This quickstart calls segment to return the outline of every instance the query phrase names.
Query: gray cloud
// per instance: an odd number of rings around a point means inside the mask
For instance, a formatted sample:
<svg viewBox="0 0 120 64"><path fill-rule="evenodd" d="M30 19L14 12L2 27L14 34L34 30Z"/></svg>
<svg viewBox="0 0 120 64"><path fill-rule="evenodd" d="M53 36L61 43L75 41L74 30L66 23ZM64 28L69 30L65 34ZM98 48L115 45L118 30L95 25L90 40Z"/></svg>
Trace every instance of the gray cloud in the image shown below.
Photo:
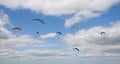
<svg viewBox="0 0 120 64"><path fill-rule="evenodd" d="M116 54L120 54L120 46L119 48L115 48L102 51L104 53L109 53Z"/></svg>
<svg viewBox="0 0 120 64"><path fill-rule="evenodd" d="M114 53L115 53L115 49L116 51L120 48L117 47L120 47L120 30L118 30L120 26L120 21L117 21L111 24L111 25L107 27L103 27L99 26L93 27L87 30L80 30L74 34L67 34L67 35L63 37L63 41L69 45L73 46L77 46L81 51L82 52L83 52L87 55L96 55L94 56L99 55L99 56L106 55L104 56L110 55L112 56L112 50L113 52ZM104 37L106 38L104 39L103 40L103 36L100 35L101 30L102 31L105 31L106 33ZM101 52L103 51L106 51L106 53ZM117 55L119 56L119 52L118 54L116 54ZM114 57L115 55L115 54L113 54Z"/></svg>

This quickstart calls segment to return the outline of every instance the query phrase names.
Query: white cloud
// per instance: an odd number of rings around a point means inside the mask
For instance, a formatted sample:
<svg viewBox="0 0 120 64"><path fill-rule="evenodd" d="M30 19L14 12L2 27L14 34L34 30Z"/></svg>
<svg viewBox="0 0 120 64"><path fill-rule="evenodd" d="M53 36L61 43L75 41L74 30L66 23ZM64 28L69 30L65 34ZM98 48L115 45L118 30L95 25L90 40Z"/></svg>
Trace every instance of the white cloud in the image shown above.
<svg viewBox="0 0 120 64"><path fill-rule="evenodd" d="M7 36L11 34L11 32L4 28L6 24L7 24L11 23L9 21L8 15L7 14L3 14L5 13L1 10L0 11L0 39L6 39L10 36Z"/></svg>
<svg viewBox="0 0 120 64"><path fill-rule="evenodd" d="M20 46L25 46L32 43L43 43L43 41L39 39L34 39L32 36L28 35L19 35L19 37L16 37L16 34L12 33L12 32L5 28L5 25L9 25L11 28L11 22L10 24L9 16L2 11L0 9L0 48L11 48L12 46L12 48Z"/></svg>
<svg viewBox="0 0 120 64"><path fill-rule="evenodd" d="M10 49L0 49L0 56L2 57L3 56L7 56L12 53L12 50Z"/></svg>
<svg viewBox="0 0 120 64"><path fill-rule="evenodd" d="M32 36L26 35L20 35L20 37L13 36L7 39L1 40L0 45L1 48L9 48L14 47L25 46L29 44L35 43L39 44L44 42L41 40L34 39Z"/></svg>
<svg viewBox="0 0 120 64"><path fill-rule="evenodd" d="M87 30L81 29L83 30L80 30L74 34L70 34L70 33L63 37L63 41L68 44L74 46L78 47L79 48L81 52L88 54L86 55L91 55L104 56L111 55L116 56L116 55L120 56L120 52L117 52L118 50L120 51L120 31L119 29L120 25L120 21L117 21L113 23L112 22L111 26L105 27L99 26L93 27ZM105 37L105 39L101 38L104 37L100 35L100 31L101 32L104 31L106 32Z"/></svg>
<svg viewBox="0 0 120 64"><path fill-rule="evenodd" d="M31 60L37 60L38 59L46 60L50 60L52 56L53 59L61 59L67 57L71 55L72 54L61 50L44 50L46 49L42 50L30 50L20 51L10 50L6 49L8 50L4 49L1 49L0 58L5 58L10 59L8 58L14 59L25 60L23 59L28 60L30 60L29 58L31 58ZM11 51L12 51L12 52L11 53ZM48 52L49 52L49 53L48 54Z"/></svg>
<svg viewBox="0 0 120 64"><path fill-rule="evenodd" d="M66 54L64 51L60 50L47 50L43 49L45 50L31 50L23 51L26 55L35 56L44 57L46 57L53 56L51 57L56 56L64 56L64 54ZM48 54L48 52L49 52L49 53Z"/></svg>
<svg viewBox="0 0 120 64"><path fill-rule="evenodd" d="M8 3L7 0L0 0L0 4L12 9L31 9L29 10L34 11L38 13L42 13L46 15L60 16L63 15L73 15L69 18L66 18L65 27L67 27L67 28L71 26L76 23L80 22L86 19L88 19L98 17L105 12L111 7L117 3L119 3L120 1L120 0L84 0L86 1L82 0L74 0L76 1L72 0L39 0L35 1L31 0L10 0Z"/></svg>
<svg viewBox="0 0 120 64"><path fill-rule="evenodd" d="M21 50L16 50L17 48L26 46L30 44L40 44L44 43L43 41L39 39L34 39L32 36L28 35L24 35L26 34L22 35L20 33L18 37L15 36L17 35L13 33L6 28L5 29L5 25L11 24L9 23L11 22L7 20L9 20L9 16L3 12L1 12L0 17L0 27L1 25L0 29L1 27L0 34L0 59L4 59L7 60L12 59L16 61L22 61L29 60L29 58L33 58L30 60L38 60L42 59L42 60L46 59L50 60L51 58L51 57L55 59L55 58L58 59L64 58L65 56L69 56L70 54L70 53L62 51L63 50L54 50L48 49L50 50L46 49L47 50L43 49L45 50L40 49L42 50L30 50L32 49L28 50L20 51ZM48 33L50 34L46 34L45 38L56 37L57 34L55 33ZM5 62L1 62L4 60L0 60L0 63L4 63ZM8 38L3 37L1 36L5 36Z"/></svg>
<svg viewBox="0 0 120 64"><path fill-rule="evenodd" d="M70 27L76 23L78 23L82 21L87 19L96 17L100 16L101 13L97 12L99 13L95 13L91 10L82 10L84 11L77 12L73 17L66 19L65 26L65 27L69 28Z"/></svg>
<svg viewBox="0 0 120 64"><path fill-rule="evenodd" d="M0 10L0 27L3 27L4 25L9 23L9 20L8 15L4 14L3 10Z"/></svg>
<svg viewBox="0 0 120 64"><path fill-rule="evenodd" d="M39 37L42 39L53 38L57 36L57 34L55 33L46 33L48 34L44 34Z"/></svg>
<svg viewBox="0 0 120 64"><path fill-rule="evenodd" d="M80 50L80 56L87 57L92 56L90 57L103 56L120 56L120 52L118 52L120 49L120 31L119 29L120 25L120 21L110 24L112 25L108 27L104 27L100 26L91 28L87 30L80 30L74 34L67 34L64 38L65 43L70 44L65 46L67 46L71 45L71 48L68 48L71 50L64 48L65 51L61 50L33 50L17 51L10 48L13 47L25 46L29 44L36 43L43 43L42 41L38 39L34 39L32 36L28 35L19 35L21 36L17 38L12 32L8 31L5 27L5 25L10 23L8 16L2 12L0 12L0 60L1 58L0 63L4 62L7 59L8 62L9 58L12 60L17 58L18 61L25 60L30 60L29 62L31 61L29 58L33 59L37 60L36 59L40 60L41 59L52 59L50 58L55 59L55 57L60 58L66 58L66 57L70 59L74 57L70 56L72 53L72 47L74 46L79 48ZM120 1L118 0L86 0L88 1L79 0L73 1L75 0L40 0L36 1L30 0L12 0L8 2L6 1L8 0L0 0L0 4L12 9L18 9L22 8L25 9L29 9L36 12L41 13L48 15L53 15L57 16L64 15L69 15L74 14L70 17L72 18L67 18L65 24L66 27L69 27L76 23L80 22L85 19L88 19L100 16L101 14L107 10L112 6L118 2ZM57 37L56 36L56 33L50 33L42 35L41 34L40 38L44 39ZM106 39L102 39L102 37L99 33L102 31L105 31L106 33L105 38L106 36ZM3 60L3 58L7 58L4 61ZM6 63L7 64L10 62ZM104 5L101 5L102 4Z"/></svg>

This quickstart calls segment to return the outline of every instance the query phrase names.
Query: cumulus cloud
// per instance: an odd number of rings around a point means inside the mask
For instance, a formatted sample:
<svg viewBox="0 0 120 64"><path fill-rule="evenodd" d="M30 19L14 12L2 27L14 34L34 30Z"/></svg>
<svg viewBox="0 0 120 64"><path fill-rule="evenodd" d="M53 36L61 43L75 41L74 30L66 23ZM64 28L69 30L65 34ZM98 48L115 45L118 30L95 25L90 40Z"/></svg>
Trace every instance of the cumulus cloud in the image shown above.
<svg viewBox="0 0 120 64"><path fill-rule="evenodd" d="M72 54L61 50L29 50L21 51L9 50L9 51L2 49L4 50L1 50L0 54L1 58L7 58L18 59L23 60L24 59L29 60L30 57L32 59L35 60L39 59L46 60L48 59L49 61L51 57L54 58L59 59L67 57L71 55ZM10 51L14 51L12 52L10 54ZM48 54L48 52L49 52L49 53Z"/></svg>
<svg viewBox="0 0 120 64"><path fill-rule="evenodd" d="M12 59L18 61L18 60L22 61L29 60L29 58L32 58L34 60L47 59L51 59L49 58L53 57L57 59L64 58L65 56L69 56L70 54L70 53L60 50L53 50L49 49L48 51L48 49L44 50L40 49L42 50L30 50L32 49L20 51L21 50L15 50L20 47L24 47L30 44L40 44L44 43L42 40L33 38L32 36L26 34L22 34L22 36L20 33L18 37L15 36L17 35L7 29L5 26L11 23L9 19L9 16L3 12L0 12L0 59L5 59L7 60ZM55 37L58 35L55 33L49 33L47 34L42 36L42 38L46 38L44 39L48 38ZM0 60L0 64L2 61L4 60ZM47 44L46 46L48 46Z"/></svg>
<svg viewBox="0 0 120 64"><path fill-rule="evenodd" d="M93 27L87 30L84 29L80 30L74 34L72 34L70 33L63 37L63 41L68 44L74 46L78 47L81 51L82 52L87 53L87 55L95 55L99 56L103 55L108 56L106 55L111 55L115 56L116 55L120 56L120 53L116 51L118 51L120 47L120 31L119 29L120 25L120 21L115 21L117 22L112 23L110 26L106 27L99 26ZM100 31L101 32L104 31L106 32L105 37L105 39L102 38L102 35L100 35Z"/></svg>
<svg viewBox="0 0 120 64"><path fill-rule="evenodd" d="M31 50L23 51L15 50L19 47L21 47L26 46L30 44L40 44L44 43L42 40L33 38L32 36L25 34L21 35L20 33L18 37L16 37L16 36L13 32L9 31L5 26L11 24L10 19L9 21L9 16L8 15L3 12L5 11L0 11L0 61L1 64L3 60L1 60L2 59L8 60L11 59L16 59L22 61L26 60L27 58L27 61L29 57L30 58L37 59L35 58L42 59L45 55L47 57L48 56L52 56L58 53L53 54L55 53L53 52L52 54L52 52L49 54L48 55L46 51L44 56L44 50L43 53L42 53L39 49L37 53L37 51ZM43 57L39 58L36 56L38 52L41 52L40 53L40 56L38 53L38 56ZM27 56L30 55L32 56Z"/></svg>
<svg viewBox="0 0 120 64"><path fill-rule="evenodd" d="M12 50L10 49L0 49L0 56L2 57L3 56L7 56L11 54L12 52Z"/></svg>
<svg viewBox="0 0 120 64"><path fill-rule="evenodd" d="M9 19L9 16L8 15L3 12L5 11L0 11L0 48L8 48L21 46L25 46L32 43L43 43L43 41L39 39L34 39L32 36L28 35L19 35L19 37L15 37L17 36L6 28L5 27L6 25L10 25L11 28L11 23Z"/></svg>
<svg viewBox="0 0 120 64"><path fill-rule="evenodd" d="M16 59L21 61L28 60L30 59L28 58L32 58L33 60L42 59L50 59L49 57L59 58L63 58L64 56L68 56L68 53L61 50L33 50L29 49L31 50L25 50L23 51L15 50L19 47L24 47L30 44L39 44L44 43L42 40L33 38L32 36L25 34L27 35L23 34L24 35L19 34L19 35L17 38L15 34L10 31L6 28L5 29L5 25L11 24L10 23L9 16L3 12L0 12L0 59L8 59L6 60L11 59ZM46 39L47 38L56 37L57 34L55 33L48 33L50 34L42 35L41 37Z"/></svg>
<svg viewBox="0 0 120 64"><path fill-rule="evenodd" d="M120 21L113 23L110 26L106 27L99 26L93 27L87 30L83 29L84 30L80 30L74 34L72 34L70 33L63 37L64 42L68 44L65 44L66 47L64 48L65 51L62 50L64 49L59 50L26 50L22 51L12 49L15 48L28 45L28 44L39 43L44 43L39 39L34 39L32 36L28 35L20 35L20 37L18 37L10 31L5 28L5 25L10 24L9 16L1 11L0 14L0 60L1 58L0 63L2 63L4 57L6 59L3 61L8 61L10 58L10 60L17 59L17 61L25 60L36 59L40 60L41 59L51 59L51 57L55 59L55 57L58 58L64 58L69 57L69 59L73 58L72 55L74 55L72 49L74 47L78 47L80 50L80 56L87 57L95 57L100 56L98 57L105 56L120 56L120 52L117 51L120 51L120 31L119 29L120 25ZM93 18L98 17L106 11L112 6L119 2L120 0L86 0L88 1L79 0L73 1L75 0L36 0L38 1L30 0L10 0L7 2L8 0L0 0L0 5L3 5L8 8L13 9L30 9L30 10L38 13L42 13L46 15L60 16L65 15L71 15L70 17L65 19L65 27L69 27L76 23L83 21L83 20ZM49 34L44 34L39 37L42 39L53 38L57 36L56 33L47 33ZM105 39L104 40L100 34L101 31L105 31L106 33L105 37L107 38ZM69 45L71 45L69 49L68 51L67 45L69 48ZM6 64L8 64L7 62Z"/></svg>
<svg viewBox="0 0 120 64"><path fill-rule="evenodd" d="M9 19L8 15L3 13L5 12L2 10L0 10L0 27L3 27L4 25L9 23L10 22Z"/></svg>
<svg viewBox="0 0 120 64"><path fill-rule="evenodd" d="M41 35L40 36L41 39L53 38L57 36L57 34L55 33L49 33Z"/></svg>
<svg viewBox="0 0 120 64"><path fill-rule="evenodd" d="M21 35L20 38L15 36L11 37L10 38L5 40L1 40L0 46L4 48L5 47L6 48L8 48L11 47L9 48L14 47L25 46L29 44L35 43L39 44L44 42L41 40L34 39L32 36L26 35Z"/></svg>
<svg viewBox="0 0 120 64"><path fill-rule="evenodd" d="M74 14L74 16L72 16L72 17L65 20L66 22L65 23L65 27L69 28L70 27L76 23L78 23L82 21L87 19L96 17L100 16L101 13L100 12L96 13L93 12L95 11L89 10L83 10L85 11L81 11Z"/></svg>
<svg viewBox="0 0 120 64"><path fill-rule="evenodd" d="M29 10L34 11L38 13L42 13L46 15L60 16L65 15L71 15L70 18L66 18L65 21L65 27L69 28L70 27L74 24L82 21L86 19L88 19L98 17L105 12L112 6L120 2L120 0L86 0L88 1L80 0L74 0L76 1L72 0L39 0L35 1L31 0L10 0L10 2L7 2L7 0L0 0L0 4L11 9L31 9Z"/></svg>
<svg viewBox="0 0 120 64"><path fill-rule="evenodd" d="M10 32L6 29L4 28L7 23L8 25L9 21L8 15L4 14L2 10L0 10L0 39L6 39L10 36L7 36L11 34L11 32Z"/></svg>
<svg viewBox="0 0 120 64"><path fill-rule="evenodd" d="M54 56L64 56L66 53L64 51L60 50L30 50L26 51L22 51L27 55L34 56L44 57L51 56L53 57ZM49 53L48 54L48 52L49 52Z"/></svg>

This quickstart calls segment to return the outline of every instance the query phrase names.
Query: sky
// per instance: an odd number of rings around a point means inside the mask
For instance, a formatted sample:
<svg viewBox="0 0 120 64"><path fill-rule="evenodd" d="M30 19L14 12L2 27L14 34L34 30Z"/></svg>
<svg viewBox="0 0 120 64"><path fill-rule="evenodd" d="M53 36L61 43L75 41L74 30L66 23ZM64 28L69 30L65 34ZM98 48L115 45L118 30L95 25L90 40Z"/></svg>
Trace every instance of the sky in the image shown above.
<svg viewBox="0 0 120 64"><path fill-rule="evenodd" d="M120 62L120 12L119 14L120 8L120 0L0 0L0 64L52 64L119 64ZM32 21L32 19L41 19L45 24L39 21ZM23 30L12 29L16 27L20 28ZM76 26L80 28L75 28L72 26ZM74 48L80 49L78 50L80 51L75 50ZM101 32L105 32L102 35Z"/></svg>

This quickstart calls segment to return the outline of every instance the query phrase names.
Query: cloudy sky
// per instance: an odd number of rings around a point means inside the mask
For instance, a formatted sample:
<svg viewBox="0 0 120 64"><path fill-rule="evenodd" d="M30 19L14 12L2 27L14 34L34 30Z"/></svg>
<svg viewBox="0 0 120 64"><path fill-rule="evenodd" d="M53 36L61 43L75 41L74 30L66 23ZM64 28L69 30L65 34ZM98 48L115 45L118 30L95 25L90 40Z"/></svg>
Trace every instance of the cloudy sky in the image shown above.
<svg viewBox="0 0 120 64"><path fill-rule="evenodd" d="M119 64L120 62L120 0L0 0L0 64L52 64ZM32 19L37 19L35 18L43 20L45 24L35 21L31 22ZM19 30L13 30L14 27L18 27L22 29L21 31ZM74 50L72 49L77 47L80 51ZM76 26L80 28L81 29L75 28L72 26ZM105 32L105 34L100 34L101 32Z"/></svg>

